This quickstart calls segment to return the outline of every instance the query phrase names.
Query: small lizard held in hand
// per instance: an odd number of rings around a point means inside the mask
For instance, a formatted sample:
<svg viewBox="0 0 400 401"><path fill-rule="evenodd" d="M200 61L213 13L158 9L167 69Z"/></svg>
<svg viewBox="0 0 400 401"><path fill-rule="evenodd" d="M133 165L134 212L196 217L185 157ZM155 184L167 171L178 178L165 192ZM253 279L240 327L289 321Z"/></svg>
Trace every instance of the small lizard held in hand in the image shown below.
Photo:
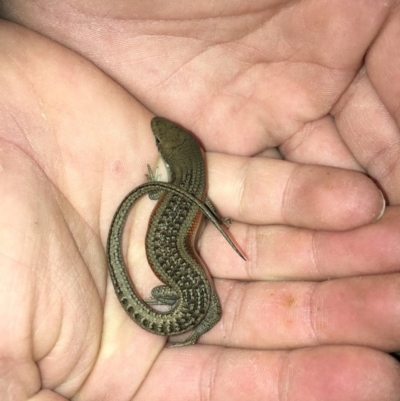
<svg viewBox="0 0 400 401"><path fill-rule="evenodd" d="M158 149L167 167L170 182L157 182L149 167L148 179L152 181L138 187L126 196L115 213L108 237L107 252L110 273L117 296L129 316L144 329L158 335L171 336L193 330L186 340L172 346L182 346L194 344L200 336L212 328L221 319L221 306L207 270L195 249L196 236L204 214L212 221L239 255L245 259L221 227L227 221L220 218L215 208L206 196L207 185L205 165L201 148L193 136L172 122L160 117L155 117L150 121ZM122 236L125 223L130 210L136 201L147 192L152 199L159 199L151 215L145 242L147 258L151 268L164 285L153 288L152 293L153 301L145 303L137 294L129 278L122 256ZM152 308L149 304L170 305L170 310L163 312Z"/></svg>

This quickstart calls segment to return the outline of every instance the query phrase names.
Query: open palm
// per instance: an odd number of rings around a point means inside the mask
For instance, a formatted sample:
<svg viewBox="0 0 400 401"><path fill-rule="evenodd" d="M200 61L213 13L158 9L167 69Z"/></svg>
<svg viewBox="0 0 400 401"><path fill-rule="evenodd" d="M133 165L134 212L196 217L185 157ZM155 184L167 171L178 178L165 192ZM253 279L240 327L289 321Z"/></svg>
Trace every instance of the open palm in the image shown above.
<svg viewBox="0 0 400 401"><path fill-rule="evenodd" d="M0 316L1 326L0 390L10 398L46 400L71 399L195 400L199 399L394 400L399 391L396 361L382 352L400 348L396 313L387 307L396 303L400 278L395 274L400 256L395 234L400 224L395 168L385 174L384 163L375 163L371 172L369 162L373 156L358 144L356 134L364 122L352 127L346 113L354 109L355 89L371 87L370 79L361 68L365 52L384 25L390 8L377 5L361 6L361 2L294 3L244 4L200 5L184 8L174 1L162 10L140 3L100 3L93 9L76 1L50 6L48 1L30 3L11 1L2 4L3 15L52 38L48 39L5 21L1 25L0 123L1 143L1 247ZM232 233L250 261L242 262L212 227L207 226L201 241L201 253L215 278L224 313L222 321L201 339L201 345L180 349L163 349L165 339L144 332L127 317L117 301L108 276L104 252L108 229L115 208L127 192L144 181L145 165L156 165L158 156L149 125L152 112L176 120L197 134L207 150L224 153L208 153L210 197L223 214L233 217ZM368 172L375 177L392 205L381 219L370 225L380 214L383 201L374 183L359 173L322 166L326 165ZM370 90L376 125L390 122L390 92L383 108ZM143 257L143 251L127 244L126 257L132 273ZM134 224L128 227L126 240L145 229L146 219L135 210ZM337 125L328 112L337 113ZM398 127L393 120L390 133Z"/></svg>

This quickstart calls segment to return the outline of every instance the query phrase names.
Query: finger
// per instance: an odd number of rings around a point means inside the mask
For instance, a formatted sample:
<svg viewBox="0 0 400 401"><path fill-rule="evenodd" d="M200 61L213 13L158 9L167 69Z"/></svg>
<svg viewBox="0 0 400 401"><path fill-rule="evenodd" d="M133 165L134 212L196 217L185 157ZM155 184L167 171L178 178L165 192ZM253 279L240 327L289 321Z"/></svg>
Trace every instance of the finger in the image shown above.
<svg viewBox="0 0 400 401"><path fill-rule="evenodd" d="M199 242L203 259L214 277L243 280L325 280L331 278L374 274L393 273L399 271L400 249L398 245L400 241L400 207L388 207L381 219L371 224L343 232L319 231L283 226L251 226L235 223L230 228L229 233L246 255L247 262L243 262L235 253L216 229L208 223Z"/></svg>
<svg viewBox="0 0 400 401"><path fill-rule="evenodd" d="M337 105L334 111L338 127L344 140L359 162L366 170L370 176L375 178L383 190L390 204L400 204L400 188L398 184L400 180L400 135L399 126L388 112L376 90L372 85L368 75L363 70L358 80L353 83Z"/></svg>
<svg viewBox="0 0 400 401"><path fill-rule="evenodd" d="M355 345L372 347L389 352L400 350L400 310L399 306L400 274L372 276L331 280L318 283L312 282L269 282L247 283L228 280L215 280L216 288L221 301L223 313L221 321L211 330L200 338L200 342L216 344L229 347L265 349L299 348L333 344L340 345Z"/></svg>
<svg viewBox="0 0 400 401"><path fill-rule="evenodd" d="M398 128L400 124L399 95L400 87L399 69L400 65L400 50L398 44L400 20L400 15L397 9L396 12L392 12L386 23L380 31L379 35L373 43L369 52L366 58L366 68L372 84L386 108L394 119Z"/></svg>
<svg viewBox="0 0 400 401"><path fill-rule="evenodd" d="M373 221L381 214L384 203L382 196L373 182L365 176L356 172L320 166L305 166L275 159L238 157L211 153L208 157L209 175L209 197L220 210L222 214L250 224L281 224L318 229L349 229Z"/></svg>
<svg viewBox="0 0 400 401"><path fill-rule="evenodd" d="M289 137L279 148L280 151L286 160L299 163L323 165L359 171L364 171L362 167L357 161L339 134L333 117L329 115L318 120L306 124L298 131Z"/></svg>
<svg viewBox="0 0 400 401"><path fill-rule="evenodd" d="M371 224L349 231L339 233L325 232L315 233L313 244L313 256L315 263L317 274L325 278L334 277L353 276L363 274L377 274L398 272L400 267L400 207L388 207L381 219Z"/></svg>
<svg viewBox="0 0 400 401"><path fill-rule="evenodd" d="M365 400L372 401L397 401L400 388L398 363L392 357L376 351L362 348L342 347L325 347L293 351L267 352L199 347L191 347L184 350L167 350L159 358L140 389L135 395L135 400L171 400L178 401L211 399L215 401L275 400L296 401L322 400L327 401L352 401Z"/></svg>

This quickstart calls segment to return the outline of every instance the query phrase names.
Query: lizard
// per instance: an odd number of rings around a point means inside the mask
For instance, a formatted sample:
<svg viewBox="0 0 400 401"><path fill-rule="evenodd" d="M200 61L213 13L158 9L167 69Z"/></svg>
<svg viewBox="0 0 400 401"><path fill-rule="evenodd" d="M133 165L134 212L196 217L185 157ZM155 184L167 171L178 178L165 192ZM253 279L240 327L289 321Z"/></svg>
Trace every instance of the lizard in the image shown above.
<svg viewBox="0 0 400 401"><path fill-rule="evenodd" d="M110 227L107 243L107 255L110 274L118 299L129 316L142 328L152 333L169 337L192 330L191 334L182 342L170 345L174 347L195 344L199 337L210 329L220 320L222 312L220 302L207 269L196 251L196 239L204 215L209 218L239 255L245 259L221 226L223 224L227 225L228 219L222 219L207 196L207 179L203 152L197 140L189 133L174 123L162 117L153 117L151 125L159 152L167 168L169 182L160 182L148 166L149 174L146 175L150 182L140 185L127 195L117 209ZM123 229L129 212L138 199L146 193L158 202L151 214L145 241L146 253L149 264L155 274L164 284L152 289L152 299L146 302L137 294L127 272L122 253L122 243ZM152 304L169 305L169 311L159 311L150 306Z"/></svg>

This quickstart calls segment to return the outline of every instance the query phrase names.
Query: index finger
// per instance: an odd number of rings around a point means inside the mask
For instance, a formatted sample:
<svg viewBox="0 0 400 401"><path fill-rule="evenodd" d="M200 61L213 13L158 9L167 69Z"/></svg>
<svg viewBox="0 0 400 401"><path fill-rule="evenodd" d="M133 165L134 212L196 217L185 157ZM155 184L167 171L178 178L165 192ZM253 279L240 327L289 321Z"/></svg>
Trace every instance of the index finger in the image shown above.
<svg viewBox="0 0 400 401"><path fill-rule="evenodd" d="M221 213L236 220L250 224L282 224L312 229L327 230L348 230L372 222L379 218L383 212L385 204L382 194L373 181L363 174L358 172L318 165L304 165L281 160L258 157L243 157L212 153L207 155L209 174L209 196Z"/></svg>

